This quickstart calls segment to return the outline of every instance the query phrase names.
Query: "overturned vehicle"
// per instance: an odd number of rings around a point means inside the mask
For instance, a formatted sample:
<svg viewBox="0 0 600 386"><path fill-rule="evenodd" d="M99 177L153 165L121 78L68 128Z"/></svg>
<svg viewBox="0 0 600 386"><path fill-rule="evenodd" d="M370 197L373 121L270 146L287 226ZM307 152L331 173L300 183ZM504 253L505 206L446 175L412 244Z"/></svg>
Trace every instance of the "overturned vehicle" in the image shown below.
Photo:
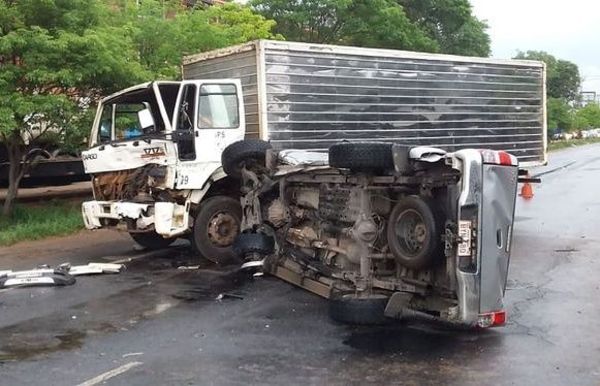
<svg viewBox="0 0 600 386"><path fill-rule="evenodd" d="M222 163L225 173L241 182L242 216L241 233L234 242L233 249L244 261L243 265L257 274L268 273L329 299L331 317L337 321L355 324L381 323L393 318L419 318L465 326L489 327L503 325L506 318L503 303L509 261L519 165L515 157L503 151L465 149L451 153L435 148L379 143L340 143L332 146L327 153L293 150L274 151L266 141L244 140L228 146L222 154Z"/></svg>

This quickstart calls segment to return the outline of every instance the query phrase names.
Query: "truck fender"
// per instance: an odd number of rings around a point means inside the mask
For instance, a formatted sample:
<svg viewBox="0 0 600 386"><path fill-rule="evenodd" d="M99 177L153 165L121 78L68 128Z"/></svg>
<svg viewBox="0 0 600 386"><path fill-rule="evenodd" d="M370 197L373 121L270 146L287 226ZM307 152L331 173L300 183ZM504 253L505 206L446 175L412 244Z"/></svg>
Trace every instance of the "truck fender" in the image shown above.
<svg viewBox="0 0 600 386"><path fill-rule="evenodd" d="M196 204L200 203L212 187L219 181L221 181L227 177L221 166L218 166L211 174L204 184L201 189L196 189L192 190L189 200L192 204Z"/></svg>

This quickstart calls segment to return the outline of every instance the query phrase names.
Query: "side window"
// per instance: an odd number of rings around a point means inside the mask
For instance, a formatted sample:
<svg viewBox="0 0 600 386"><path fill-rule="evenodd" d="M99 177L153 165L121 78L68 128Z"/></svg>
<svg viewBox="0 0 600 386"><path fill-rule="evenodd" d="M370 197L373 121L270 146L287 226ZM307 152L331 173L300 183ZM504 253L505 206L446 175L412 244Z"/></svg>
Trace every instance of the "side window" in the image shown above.
<svg viewBox="0 0 600 386"><path fill-rule="evenodd" d="M200 89L199 114L199 128L215 128L220 129L235 128L239 127L238 101L237 92L235 85L227 84L213 84L211 85L203 85Z"/></svg>
<svg viewBox="0 0 600 386"><path fill-rule="evenodd" d="M98 133L98 143L106 143L111 141L112 137L112 113L113 105L105 105L102 111Z"/></svg>
<svg viewBox="0 0 600 386"><path fill-rule="evenodd" d="M140 126L138 119L138 112L146 108L144 104L140 103L138 104L119 104L115 105L115 120L114 124L115 128L115 140L129 140L140 136L144 134Z"/></svg>

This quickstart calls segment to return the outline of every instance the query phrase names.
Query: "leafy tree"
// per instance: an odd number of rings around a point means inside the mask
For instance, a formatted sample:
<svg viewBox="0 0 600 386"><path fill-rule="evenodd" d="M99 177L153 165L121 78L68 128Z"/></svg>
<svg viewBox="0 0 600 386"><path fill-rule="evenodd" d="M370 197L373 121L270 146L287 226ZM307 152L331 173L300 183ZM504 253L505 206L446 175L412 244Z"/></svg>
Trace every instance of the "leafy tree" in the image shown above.
<svg viewBox="0 0 600 386"><path fill-rule="evenodd" d="M429 37L438 43L440 51L444 53L474 56L490 56L490 38L487 32L487 24L475 17L469 0L396 0L403 7L409 19L425 32Z"/></svg>
<svg viewBox="0 0 600 386"><path fill-rule="evenodd" d="M426 51L438 51L438 44L417 27L406 15L402 7L392 0L253 0L250 4L257 11L269 19L273 19L278 23L274 30L289 40L320 43L341 44Z"/></svg>
<svg viewBox="0 0 600 386"><path fill-rule="evenodd" d="M9 164L9 186L2 213L6 216L11 213L21 179L35 161L33 149L47 140L49 136L58 136L62 139L75 138L74 132L81 128L85 115L81 113L81 107L102 93L114 90L148 75L135 59L135 53L130 48L130 41L125 31L101 25L102 5L96 0L24 0L17 1L0 0L0 141L7 149Z"/></svg>
<svg viewBox="0 0 600 386"><path fill-rule="evenodd" d="M548 98L547 103L547 110L548 130L550 135L551 135L558 131L567 131L572 128L573 124L572 108L564 99L556 98Z"/></svg>
<svg viewBox="0 0 600 386"><path fill-rule="evenodd" d="M569 61L558 59L552 55L544 51L528 51L518 53L515 59L523 59L543 61L546 65L547 71L547 94L549 98L561 98L569 102L573 102L578 100L581 81L579 70L577 65Z"/></svg>
<svg viewBox="0 0 600 386"><path fill-rule="evenodd" d="M233 3L212 7L190 9L182 6L180 1L169 1L147 0L139 2L129 0L120 2L120 6L113 11L114 15L112 19L116 26L123 26L130 32L137 52L143 66L154 74L155 78L166 78L175 79L180 76L180 66L182 56L263 38L280 38L271 32L275 22L253 12L250 8Z"/></svg>
<svg viewBox="0 0 600 386"><path fill-rule="evenodd" d="M600 128L600 106L596 103L591 103L579 109L576 113L576 118L583 124L577 128L584 129L592 127L595 128Z"/></svg>

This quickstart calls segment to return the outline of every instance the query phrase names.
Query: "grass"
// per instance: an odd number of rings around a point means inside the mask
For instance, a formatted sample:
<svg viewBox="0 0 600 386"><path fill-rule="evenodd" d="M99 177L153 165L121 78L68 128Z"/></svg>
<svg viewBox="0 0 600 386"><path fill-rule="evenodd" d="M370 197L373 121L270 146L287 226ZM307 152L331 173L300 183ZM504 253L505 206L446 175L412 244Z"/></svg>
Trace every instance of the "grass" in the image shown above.
<svg viewBox="0 0 600 386"><path fill-rule="evenodd" d="M76 200L53 200L43 203L21 204L16 205L13 216L9 218L0 217L0 246L7 246L21 241L42 239L51 236L56 236L69 234L78 231L84 227L81 212L81 202Z"/></svg>
<svg viewBox="0 0 600 386"><path fill-rule="evenodd" d="M584 139L574 139L566 141L567 140L553 141L548 142L548 151L553 151L566 148L590 144L595 143L600 143L600 138L586 138Z"/></svg>

